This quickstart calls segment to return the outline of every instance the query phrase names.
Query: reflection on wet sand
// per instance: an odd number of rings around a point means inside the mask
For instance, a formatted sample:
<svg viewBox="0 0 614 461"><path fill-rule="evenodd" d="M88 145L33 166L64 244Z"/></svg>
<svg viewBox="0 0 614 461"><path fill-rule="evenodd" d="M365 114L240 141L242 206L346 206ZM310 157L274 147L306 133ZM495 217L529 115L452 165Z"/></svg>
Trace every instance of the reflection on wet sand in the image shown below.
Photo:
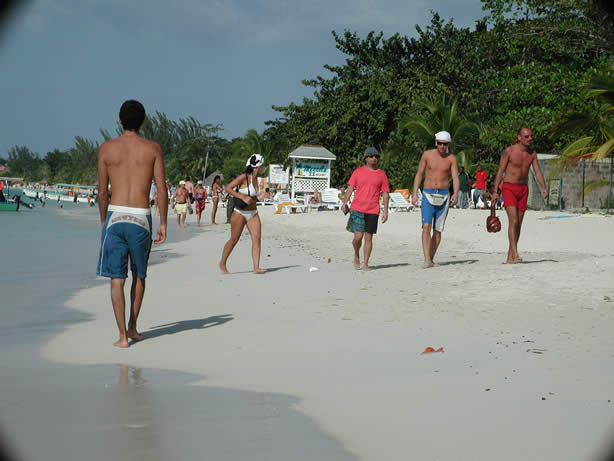
<svg viewBox="0 0 614 461"><path fill-rule="evenodd" d="M112 387L110 407L111 411L109 425L103 425L109 451L109 459L129 459L164 460L171 459L164 455L155 422L151 393L147 386L147 381L143 376L141 369L124 364L120 364L117 385Z"/></svg>

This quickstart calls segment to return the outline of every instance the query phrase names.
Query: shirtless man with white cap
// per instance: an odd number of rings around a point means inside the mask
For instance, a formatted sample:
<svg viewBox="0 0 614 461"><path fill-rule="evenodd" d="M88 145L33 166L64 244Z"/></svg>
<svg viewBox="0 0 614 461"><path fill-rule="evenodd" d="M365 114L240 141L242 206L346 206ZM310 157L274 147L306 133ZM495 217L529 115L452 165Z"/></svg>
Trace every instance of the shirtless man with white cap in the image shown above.
<svg viewBox="0 0 614 461"><path fill-rule="evenodd" d="M450 205L455 205L458 199L459 187L458 167L456 157L447 151L451 142L451 135L446 131L442 131L435 134L436 148L424 152L420 160L417 173L414 180L412 196L412 202L414 206L418 206L418 189L422 181L423 176L426 172L421 208L422 216L422 242L424 257L424 268L429 268L435 265L433 261L439 245ZM449 197L449 181L452 175L453 189L453 196Z"/></svg>

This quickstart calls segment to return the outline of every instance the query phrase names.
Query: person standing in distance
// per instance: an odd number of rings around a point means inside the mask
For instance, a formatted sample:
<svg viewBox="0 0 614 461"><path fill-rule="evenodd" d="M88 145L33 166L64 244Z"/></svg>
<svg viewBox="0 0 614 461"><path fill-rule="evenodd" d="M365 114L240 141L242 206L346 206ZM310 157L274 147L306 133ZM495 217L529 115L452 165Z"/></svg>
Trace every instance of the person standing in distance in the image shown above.
<svg viewBox="0 0 614 461"><path fill-rule="evenodd" d="M477 205L481 199L485 207L486 200L485 195L486 190L486 186L488 175L486 171L482 169L482 165L478 163L475 176L475 190L473 196L474 206L477 210Z"/></svg>
<svg viewBox="0 0 614 461"><path fill-rule="evenodd" d="M517 136L519 143L506 148L500 160L500 164L495 179L492 200L499 200L499 185L508 219L508 232L509 246L506 264L522 263L522 259L519 255L517 247L523 220L527 208L528 194L528 176L530 167L533 166L536 177L541 187L541 194L545 199L548 195L544 177L538 162L536 151L531 149L532 139L532 130L524 125L519 130ZM504 177L505 181L501 183Z"/></svg>
<svg viewBox="0 0 614 461"><path fill-rule="evenodd" d="M350 213L348 228L354 235L352 243L354 250L354 267L360 270L360 250L364 238L364 252L363 267L365 271L369 270L369 261L373 245L373 236L377 231L380 208L380 195L383 199L382 223L386 222L388 218L389 190L388 178L384 171L377 167L380 155L374 147L368 147L364 153L365 165L355 170L348 181L349 186L345 194L343 204L341 208L344 214ZM355 195L349 210L347 204L355 191Z"/></svg>
<svg viewBox="0 0 614 461"><path fill-rule="evenodd" d="M98 200L102 230L97 275L110 278L112 303L120 338L112 345L123 348L129 347L129 339L137 341L142 339L137 330L137 322L145 291L145 282L152 238L152 219L149 204L149 194L152 176L157 186L157 197L160 210L160 223L155 244L163 243L166 238L168 198L165 192L165 174L162 151L158 144L140 137L138 132L145 118L145 109L139 101L127 100L121 107L119 116L123 129L123 135L102 144L98 153ZM126 329L124 287L128 269L128 258L132 274L132 284L130 294L130 318ZM109 205L109 184L112 190L112 196Z"/></svg>
<svg viewBox="0 0 614 461"><path fill-rule="evenodd" d="M470 192L469 179L469 175L465 171L464 167L460 165L459 170L459 193L458 208L464 209L468 208L469 204L469 196Z"/></svg>
<svg viewBox="0 0 614 461"><path fill-rule="evenodd" d="M446 131L442 131L435 134L436 148L424 152L420 160L413 186L412 199L414 207L418 206L418 189L425 174L421 211L422 215L422 243L424 258L424 268L434 267L434 258L439 245L450 205L454 206L457 201L459 190L458 170L456 157L447 151L451 142L451 135ZM449 184L450 176L452 177L453 187L453 196L449 197Z"/></svg>

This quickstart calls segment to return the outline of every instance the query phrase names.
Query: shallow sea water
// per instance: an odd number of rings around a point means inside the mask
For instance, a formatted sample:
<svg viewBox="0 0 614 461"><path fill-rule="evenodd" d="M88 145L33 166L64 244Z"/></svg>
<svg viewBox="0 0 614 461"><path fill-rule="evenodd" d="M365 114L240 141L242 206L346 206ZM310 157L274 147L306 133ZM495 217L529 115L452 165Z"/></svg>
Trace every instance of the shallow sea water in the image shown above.
<svg viewBox="0 0 614 461"><path fill-rule="evenodd" d="M31 460L187 460L200 459L223 460L309 460L313 459L348 460L356 459L307 417L293 409L297 401L295 397L273 393L256 393L189 385L203 377L171 371L139 368L137 364L96 365L80 366L50 363L40 358L40 348L51 336L59 333L68 324L88 321L90 316L62 307L75 291L107 281L95 277L100 227L97 208L77 204L48 202L46 207L12 213L0 213L0 401L0 459ZM189 238L189 233L177 234L171 229L168 241Z"/></svg>

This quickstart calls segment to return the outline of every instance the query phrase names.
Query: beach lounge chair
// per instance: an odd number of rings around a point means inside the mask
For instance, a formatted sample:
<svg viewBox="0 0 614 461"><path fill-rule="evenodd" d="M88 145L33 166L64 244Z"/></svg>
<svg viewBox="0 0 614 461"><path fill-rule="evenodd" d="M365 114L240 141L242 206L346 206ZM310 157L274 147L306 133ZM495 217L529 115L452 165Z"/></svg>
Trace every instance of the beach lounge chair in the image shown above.
<svg viewBox="0 0 614 461"><path fill-rule="evenodd" d="M295 213L298 211L304 212L308 211L308 207L303 204L299 204L291 200L289 194L280 193L277 197L273 204L277 206L275 214L286 213Z"/></svg>
<svg viewBox="0 0 614 461"><path fill-rule="evenodd" d="M390 192L389 195L389 211L393 212L398 211L409 211L413 208L410 202L408 202L402 194L398 192Z"/></svg>
<svg viewBox="0 0 614 461"><path fill-rule="evenodd" d="M323 205L324 205L329 209L339 209L344 202L338 197L340 193L339 189L332 188L328 188L323 190L321 194L322 198Z"/></svg>

